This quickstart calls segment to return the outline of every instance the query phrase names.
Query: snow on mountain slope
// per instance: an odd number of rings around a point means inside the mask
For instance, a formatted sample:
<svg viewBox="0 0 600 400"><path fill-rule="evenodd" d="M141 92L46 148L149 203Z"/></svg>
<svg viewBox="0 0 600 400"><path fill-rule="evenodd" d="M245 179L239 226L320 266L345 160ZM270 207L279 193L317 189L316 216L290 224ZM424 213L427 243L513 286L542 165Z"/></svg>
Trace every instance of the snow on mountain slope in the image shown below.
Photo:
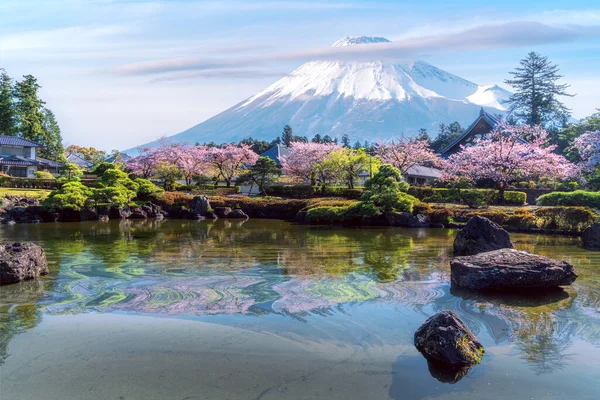
<svg viewBox="0 0 600 400"><path fill-rule="evenodd" d="M251 137L269 141L278 136L285 124L291 125L295 134L311 138L317 133L338 137L348 134L352 140L371 141L384 140L402 133L409 134L417 132L422 127L436 132L438 124L457 121L466 126L478 116L480 106L493 113L500 113L505 110L501 103L511 93L495 85L481 86L440 69L421 60L409 63L326 61L307 62L285 77L248 99L197 125L167 139L176 142L229 142ZM389 42L386 38L372 37L353 37L347 36L335 42L334 46L348 46L363 44ZM125 150L130 154L135 153L135 149ZM157 144L153 142L144 146Z"/></svg>

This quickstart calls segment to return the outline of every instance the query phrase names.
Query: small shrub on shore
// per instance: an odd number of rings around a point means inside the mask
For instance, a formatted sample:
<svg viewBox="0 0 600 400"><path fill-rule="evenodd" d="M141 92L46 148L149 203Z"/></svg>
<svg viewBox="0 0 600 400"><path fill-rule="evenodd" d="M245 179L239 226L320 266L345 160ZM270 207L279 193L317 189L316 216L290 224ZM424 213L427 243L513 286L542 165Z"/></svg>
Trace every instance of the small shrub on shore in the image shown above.
<svg viewBox="0 0 600 400"><path fill-rule="evenodd" d="M92 194L92 190L87 187L80 182L75 181L65 183L61 188L50 193L43 203L44 207L52 210L56 210L66 208L72 209L77 211L82 209L85 206L88 199Z"/></svg>
<svg viewBox="0 0 600 400"><path fill-rule="evenodd" d="M537 200L537 204L541 206L576 206L596 208L600 208L600 192L590 192L581 190L577 190L572 192L553 192L540 196Z"/></svg>
<svg viewBox="0 0 600 400"><path fill-rule="evenodd" d="M555 230L568 233L577 233L581 232L594 223L597 216L591 209L583 207L545 207L535 211L534 215L540 228Z"/></svg>

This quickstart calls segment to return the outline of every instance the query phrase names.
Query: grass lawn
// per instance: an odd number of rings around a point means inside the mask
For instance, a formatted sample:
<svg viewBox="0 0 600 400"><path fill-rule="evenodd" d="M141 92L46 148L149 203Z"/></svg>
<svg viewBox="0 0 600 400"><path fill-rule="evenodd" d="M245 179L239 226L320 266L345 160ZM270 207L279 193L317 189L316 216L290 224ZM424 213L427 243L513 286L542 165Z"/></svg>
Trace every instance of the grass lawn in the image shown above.
<svg viewBox="0 0 600 400"><path fill-rule="evenodd" d="M0 187L0 198L7 196L20 196L37 197L41 199L45 198L50 192L50 190L42 189L13 188L6 188Z"/></svg>

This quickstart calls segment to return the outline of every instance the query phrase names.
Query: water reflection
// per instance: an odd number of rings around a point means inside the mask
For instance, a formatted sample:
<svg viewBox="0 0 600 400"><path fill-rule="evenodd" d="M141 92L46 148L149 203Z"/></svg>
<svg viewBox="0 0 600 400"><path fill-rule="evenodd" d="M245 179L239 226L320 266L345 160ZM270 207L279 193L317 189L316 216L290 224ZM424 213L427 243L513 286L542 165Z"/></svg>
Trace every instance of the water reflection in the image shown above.
<svg viewBox="0 0 600 400"><path fill-rule="evenodd" d="M477 294L450 287L449 270L450 251L454 234L451 230L355 229L297 226L279 221L125 221L26 225L0 228L2 236L10 239L37 241L47 250L51 272L47 279L3 288L0 305L2 328L1 356L6 357L7 345L14 336L37 325L44 314L123 313L197 318L203 316L290 316L299 321L308 321L307 317L344 315L349 307L372 305L390 306L416 327L429 315L442 310L455 310L477 336L487 334L495 345L510 345L537 374L551 374L573 363L571 344L577 338L596 346L600 344L600 273L600 254L579 249L572 238L513 235L518 248L569 261L574 264L580 277L572 288L541 293ZM440 382L458 382L467 371L443 371L436 367L423 365ZM375 335L387 321L382 317L362 327ZM378 338L379 343L386 342L387 338Z"/></svg>

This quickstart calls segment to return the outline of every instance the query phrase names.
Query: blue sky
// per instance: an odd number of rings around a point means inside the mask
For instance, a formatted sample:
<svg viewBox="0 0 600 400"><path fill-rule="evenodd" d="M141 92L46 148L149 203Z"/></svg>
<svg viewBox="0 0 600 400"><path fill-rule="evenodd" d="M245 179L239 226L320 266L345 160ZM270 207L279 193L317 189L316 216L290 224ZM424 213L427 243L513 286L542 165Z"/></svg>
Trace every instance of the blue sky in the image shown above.
<svg viewBox="0 0 600 400"><path fill-rule="evenodd" d="M343 35L383 36L395 42L395 47L378 57L419 57L443 69L480 84L501 83L528 51L534 50L546 55L559 66L576 97L564 100L578 118L591 114L600 104L600 6L597 1L509 1L497 2L467 1L237 1L37 0L0 0L0 64L13 78L32 73L43 87L42 97L57 116L66 144L92 145L106 150L127 148L187 129L254 94L303 63L327 53L327 47Z"/></svg>

